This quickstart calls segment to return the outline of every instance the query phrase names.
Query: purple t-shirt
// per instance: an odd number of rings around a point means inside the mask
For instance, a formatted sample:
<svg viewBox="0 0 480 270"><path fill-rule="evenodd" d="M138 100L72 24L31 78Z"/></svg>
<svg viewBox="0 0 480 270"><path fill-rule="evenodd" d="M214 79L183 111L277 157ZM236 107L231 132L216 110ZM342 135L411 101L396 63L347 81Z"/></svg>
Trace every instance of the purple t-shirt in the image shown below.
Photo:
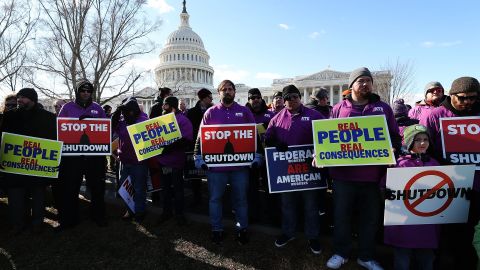
<svg viewBox="0 0 480 270"><path fill-rule="evenodd" d="M430 224L426 225L404 225L384 226L384 243L397 247L410 248L437 248L439 243L440 231L440 225ZM412 157L410 154L399 158L397 161L397 168L412 167L434 166L438 166L439 164L436 160L432 158L428 161L424 162L420 159ZM382 186L385 187L385 181L383 181Z"/></svg>
<svg viewBox="0 0 480 270"><path fill-rule="evenodd" d="M345 99L333 107L331 118L343 118L376 115L385 115L386 120L390 136L394 135L400 139L399 130L392 110L389 105L381 101L372 102L365 105L354 105L350 100ZM363 182L379 182L386 172L386 165L371 165L365 166L352 166L332 167L328 169L333 180Z"/></svg>
<svg viewBox="0 0 480 270"><path fill-rule="evenodd" d="M253 113L255 121L256 124L263 123L261 124L265 124L265 126L269 126L268 125L271 120L275 115L276 114L272 112L267 110L267 111L260 113Z"/></svg>
<svg viewBox="0 0 480 270"><path fill-rule="evenodd" d="M193 139L193 131L192 124L188 118L181 112L177 112L175 115L178 124L182 135L182 137L185 141L185 145L181 145L177 146L169 152L165 154L162 154L156 157L159 163L164 166L179 169L184 168L186 159L185 148L186 145L190 145Z"/></svg>
<svg viewBox="0 0 480 270"><path fill-rule="evenodd" d="M86 116L89 118L108 118L105 113L103 109L100 105L95 102L92 102L88 107L84 108L73 101L72 101L65 104L60 111L58 117L78 118L82 116Z"/></svg>
<svg viewBox="0 0 480 270"><path fill-rule="evenodd" d="M324 119L321 113L301 105L301 106L297 114L293 114L286 109L284 109L274 116L267 128L265 135L265 139L275 138L275 140L289 145L295 145L312 144L313 142L312 120Z"/></svg>
<svg viewBox="0 0 480 270"><path fill-rule="evenodd" d="M239 105L238 103L234 102L230 107L226 107L221 103L215 105L209 108L205 113L202 119L200 127L204 125L236 124L255 124L255 120L253 115L247 107ZM216 167L208 169L214 172L223 172L236 170L243 167Z"/></svg>
<svg viewBox="0 0 480 270"><path fill-rule="evenodd" d="M138 164L139 162L136 155L134 148L127 130L127 124L124 119L121 119L117 127L114 131L114 134L118 135L119 143L118 154L121 162L125 164ZM141 113L137 119L136 119L135 123L139 123L148 120L147 116Z"/></svg>

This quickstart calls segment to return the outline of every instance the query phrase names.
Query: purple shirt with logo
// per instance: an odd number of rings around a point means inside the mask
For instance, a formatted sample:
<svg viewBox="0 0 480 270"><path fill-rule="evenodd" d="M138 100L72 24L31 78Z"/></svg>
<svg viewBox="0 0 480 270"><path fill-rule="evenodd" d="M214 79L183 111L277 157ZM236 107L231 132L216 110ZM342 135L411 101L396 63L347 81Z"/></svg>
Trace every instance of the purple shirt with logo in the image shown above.
<svg viewBox="0 0 480 270"><path fill-rule="evenodd" d="M256 125L257 124L261 123L266 125L264 126L268 126L268 125L271 120L275 115L276 114L270 111L266 110L265 112L259 113L253 113Z"/></svg>
<svg viewBox="0 0 480 270"><path fill-rule="evenodd" d="M127 130L127 124L124 119L119 121L118 125L114 131L114 134L118 135L119 141L119 146L118 151L119 157L121 162L125 164L138 164L139 162L136 155L134 148ZM139 123L148 120L147 116L141 113L137 119L136 119L135 123Z"/></svg>
<svg viewBox="0 0 480 270"><path fill-rule="evenodd" d="M385 115L386 120L391 139L393 145L393 139L394 137L400 141L399 129L396 122L392 109L389 105L381 101L377 101L369 103L363 106L353 105L351 101L347 99L345 99L333 107L331 118L343 118L376 115ZM333 167L329 168L330 175L334 180L364 182L379 182L386 172L386 165L371 165L365 166L351 166ZM398 152L401 149L397 149Z"/></svg>
<svg viewBox="0 0 480 270"><path fill-rule="evenodd" d="M215 105L209 108L205 113L202 120L200 127L204 125L236 124L255 124L255 119L252 113L247 107L239 105L238 103L234 102L230 107L226 107L221 103ZM224 172L229 171L236 170L241 167L217 167L208 169L214 172Z"/></svg>
<svg viewBox="0 0 480 270"><path fill-rule="evenodd" d="M384 226L384 243L397 247L410 248L437 248L439 243L440 225L430 224L426 225L404 225ZM406 167L438 166L439 164L436 160L432 158L428 161L422 161L421 159L412 157L410 154L399 158L397 161L397 167L401 168ZM385 182L383 181L382 186L385 187Z"/></svg>
<svg viewBox="0 0 480 270"><path fill-rule="evenodd" d="M159 163L164 166L173 168L180 169L185 167L186 157L185 151L186 147L184 146L190 145L193 139L193 131L192 124L188 118L181 112L177 112L175 115L178 124L182 135L182 137L185 141L185 145L179 145L177 146L169 152L165 154L162 154L156 157Z"/></svg>
<svg viewBox="0 0 480 270"><path fill-rule="evenodd" d="M108 118L105 113L102 107L98 104L94 102L91 103L88 107L84 108L73 101L71 101L64 105L59 113L58 117L63 117L78 118L82 116L86 116L89 118Z"/></svg>
<svg viewBox="0 0 480 270"><path fill-rule="evenodd" d="M298 113L293 114L286 109L284 109L274 116L268 127L265 135L265 139L273 138L277 141L282 142L288 145L295 145L312 144L313 142L312 120L324 119L321 113L301 105Z"/></svg>

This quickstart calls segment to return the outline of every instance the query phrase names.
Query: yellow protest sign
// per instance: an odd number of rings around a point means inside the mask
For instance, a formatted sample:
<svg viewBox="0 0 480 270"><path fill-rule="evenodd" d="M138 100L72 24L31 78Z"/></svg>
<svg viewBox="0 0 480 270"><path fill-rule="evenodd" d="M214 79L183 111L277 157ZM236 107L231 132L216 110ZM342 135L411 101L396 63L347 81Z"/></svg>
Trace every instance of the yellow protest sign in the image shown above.
<svg viewBox="0 0 480 270"><path fill-rule="evenodd" d="M172 112L146 121L128 126L127 127L128 132L136 154L138 161L141 161L157 155L161 154L164 146L168 145L181 138L183 138L175 116Z"/></svg>
<svg viewBox="0 0 480 270"><path fill-rule="evenodd" d="M0 171L17 174L53 178L58 178L58 174L61 157L63 142L59 141L20 135L5 132L2 133L0 163L3 168L0 168Z"/></svg>
<svg viewBox="0 0 480 270"><path fill-rule="evenodd" d="M345 166L395 164L395 160L392 149L387 123L384 115L369 116L318 120L312 120L314 145L317 166Z"/></svg>

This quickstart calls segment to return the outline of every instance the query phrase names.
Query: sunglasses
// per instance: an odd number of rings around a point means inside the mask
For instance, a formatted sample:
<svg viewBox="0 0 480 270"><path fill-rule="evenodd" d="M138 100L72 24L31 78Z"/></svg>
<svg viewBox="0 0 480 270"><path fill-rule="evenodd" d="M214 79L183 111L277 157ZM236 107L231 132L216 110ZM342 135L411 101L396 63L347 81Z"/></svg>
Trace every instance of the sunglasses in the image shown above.
<svg viewBox="0 0 480 270"><path fill-rule="evenodd" d="M468 100L471 101L476 101L478 97L477 95L471 96L460 96L456 94L453 95L456 96L461 103L462 101L462 103Z"/></svg>
<svg viewBox="0 0 480 270"><path fill-rule="evenodd" d="M295 99L299 99L300 97L300 95L298 94L290 94L286 95L284 99L288 101L289 100Z"/></svg>

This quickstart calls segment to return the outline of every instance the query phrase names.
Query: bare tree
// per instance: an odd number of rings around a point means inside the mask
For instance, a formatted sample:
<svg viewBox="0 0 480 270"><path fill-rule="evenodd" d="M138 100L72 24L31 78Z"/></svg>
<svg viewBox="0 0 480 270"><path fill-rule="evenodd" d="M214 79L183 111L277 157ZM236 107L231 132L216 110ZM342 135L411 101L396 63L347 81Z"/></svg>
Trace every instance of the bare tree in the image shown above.
<svg viewBox="0 0 480 270"><path fill-rule="evenodd" d="M415 75L414 62L411 60L407 60L403 62L398 58L395 61L387 60L386 63L380 66L380 70L384 70L389 72L391 76L391 80L383 80L377 84L384 89L386 89L388 94L386 95L388 99L386 102L391 104L398 99L408 99L414 95L415 89Z"/></svg>
<svg viewBox="0 0 480 270"><path fill-rule="evenodd" d="M142 75L142 71L137 71L133 68L128 67L128 62L134 57L152 52L155 47L154 43L148 40L148 35L158 28L160 21L149 21L144 14L143 7L146 0L41 0L40 4L44 15L43 21L47 34L38 45L38 60L35 64L38 70L60 78L65 90L60 92L45 88L32 77L30 81L45 95L50 97L67 96L74 99L74 90L78 79L87 78L92 82L96 90L94 97L95 102L103 103L125 93L129 92ZM107 91L114 94L107 100L101 100L102 95Z"/></svg>
<svg viewBox="0 0 480 270"><path fill-rule="evenodd" d="M32 7L28 1L18 0L11 0L0 4L0 83L7 86L12 91L14 91L23 70L26 69L28 54L28 43L34 39L35 27L38 21L38 16L33 16Z"/></svg>

